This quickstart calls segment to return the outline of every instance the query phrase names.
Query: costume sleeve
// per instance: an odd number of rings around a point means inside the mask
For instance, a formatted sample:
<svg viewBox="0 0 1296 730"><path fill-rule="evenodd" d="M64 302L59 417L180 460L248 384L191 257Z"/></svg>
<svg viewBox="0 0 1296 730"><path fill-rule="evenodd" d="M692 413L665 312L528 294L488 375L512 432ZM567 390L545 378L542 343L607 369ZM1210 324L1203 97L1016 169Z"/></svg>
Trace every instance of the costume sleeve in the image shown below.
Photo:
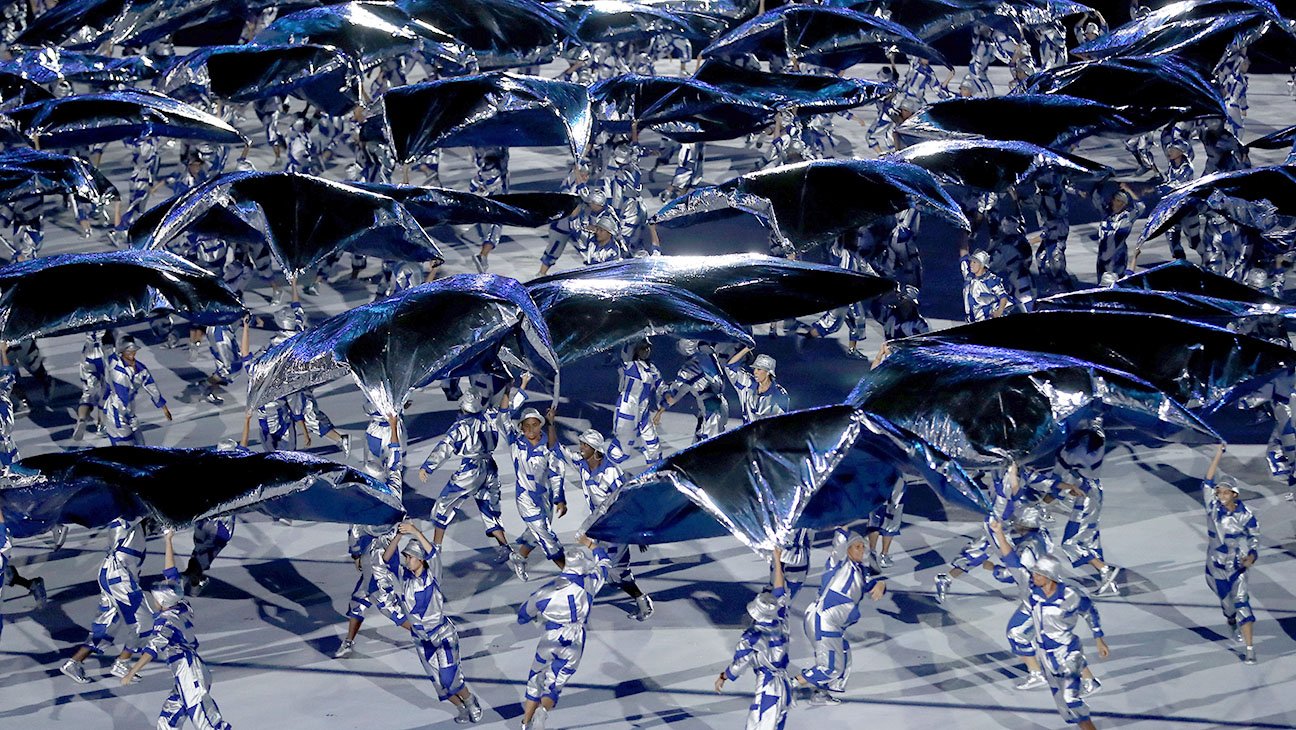
<svg viewBox="0 0 1296 730"><path fill-rule="evenodd" d="M144 375L141 385L141 389L148 394L157 409L166 406L166 400L162 395L148 368L140 364L139 367L144 371Z"/></svg>
<svg viewBox="0 0 1296 730"><path fill-rule="evenodd" d="M730 681L736 681L754 663L755 655L754 642L758 640L758 634L754 628L748 628L742 634L736 646L731 662L724 671L726 679Z"/></svg>

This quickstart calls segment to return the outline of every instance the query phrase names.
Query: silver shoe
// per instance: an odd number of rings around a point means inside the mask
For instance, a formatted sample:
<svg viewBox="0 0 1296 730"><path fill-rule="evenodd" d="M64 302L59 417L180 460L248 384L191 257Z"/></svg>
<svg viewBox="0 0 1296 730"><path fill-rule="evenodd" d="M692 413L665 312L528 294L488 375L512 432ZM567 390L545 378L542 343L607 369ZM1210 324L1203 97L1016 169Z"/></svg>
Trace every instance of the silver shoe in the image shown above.
<svg viewBox="0 0 1296 730"><path fill-rule="evenodd" d="M1244 649L1244 663L1248 665L1253 665L1257 663L1256 653L1253 647L1249 646Z"/></svg>
<svg viewBox="0 0 1296 730"><path fill-rule="evenodd" d="M825 691L820 690L816 690L813 694L809 702L810 706L835 706L841 704L841 700Z"/></svg>
<svg viewBox="0 0 1296 730"><path fill-rule="evenodd" d="M82 663L69 659L60 666L60 672L80 684L87 684L91 681L85 674L84 667Z"/></svg>
<svg viewBox="0 0 1296 730"><path fill-rule="evenodd" d="M344 455L348 458L350 457L351 449L351 436L348 434L342 434L340 438L340 448Z"/></svg>
<svg viewBox="0 0 1296 730"><path fill-rule="evenodd" d="M1082 678L1081 682L1080 697L1085 698L1097 693L1102 688L1102 683L1096 678Z"/></svg>
<svg viewBox="0 0 1296 730"><path fill-rule="evenodd" d="M130 669L130 665L121 659L115 661L110 670L110 674L115 677L122 678L128 675ZM132 676L131 685L139 682L141 678L138 674Z"/></svg>
<svg viewBox="0 0 1296 730"><path fill-rule="evenodd" d="M1026 680L1014 686L1018 690L1031 690L1047 686L1047 681L1041 672L1031 672Z"/></svg>
<svg viewBox="0 0 1296 730"><path fill-rule="evenodd" d="M47 603L47 593L45 583L43 577L37 577L32 580L30 588L30 592L38 607L42 609L46 607Z"/></svg>
<svg viewBox="0 0 1296 730"><path fill-rule="evenodd" d="M526 558L519 553L515 552L510 552L508 559L509 564L513 571L521 581L526 582L529 578L526 568Z"/></svg>
<svg viewBox="0 0 1296 730"><path fill-rule="evenodd" d="M941 573L936 576L935 583L935 596L936 600L940 605L945 602L948 590L952 582L951 576L946 573Z"/></svg>
<svg viewBox="0 0 1296 730"><path fill-rule="evenodd" d="M1100 572L1100 583L1098 593L1103 594L1107 593L1116 594L1120 591L1116 584L1116 580L1122 568L1109 565Z"/></svg>
<svg viewBox="0 0 1296 730"><path fill-rule="evenodd" d="M78 419L71 438L74 442L79 442L83 440L86 430L86 421L83 419Z"/></svg>
<svg viewBox="0 0 1296 730"><path fill-rule="evenodd" d="M51 550L56 551L62 548L65 542L68 532L67 526L61 524L55 526L51 532Z"/></svg>
<svg viewBox="0 0 1296 730"><path fill-rule="evenodd" d="M893 566L893 559L887 554L883 553L878 556L878 564L884 570Z"/></svg>
<svg viewBox="0 0 1296 730"><path fill-rule="evenodd" d="M637 607L637 612L634 617L639 621L644 621L650 617L655 611L655 607L651 598L647 593L635 598L635 602Z"/></svg>
<svg viewBox="0 0 1296 730"><path fill-rule="evenodd" d="M334 653L333 658L338 659L346 658L353 653L354 641L344 639L339 647Z"/></svg>

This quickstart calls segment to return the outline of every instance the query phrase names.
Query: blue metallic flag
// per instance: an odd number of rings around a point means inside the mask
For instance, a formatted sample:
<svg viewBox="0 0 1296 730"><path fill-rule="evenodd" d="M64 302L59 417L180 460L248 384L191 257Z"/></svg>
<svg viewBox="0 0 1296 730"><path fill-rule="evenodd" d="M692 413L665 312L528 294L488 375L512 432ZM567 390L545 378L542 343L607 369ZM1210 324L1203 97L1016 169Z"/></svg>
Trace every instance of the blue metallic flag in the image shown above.
<svg viewBox="0 0 1296 730"><path fill-rule="evenodd" d="M16 537L38 535L59 524L76 524L92 528L104 527L119 517L130 521L151 518L164 527L183 528L200 519L255 510L277 518L353 524L390 525L405 517L401 497L392 487L352 467L304 453L287 451L265 453L236 449L111 446L71 452L57 452L28 457L18 464L37 471L45 478L38 483L20 487L0 488L6 523Z"/></svg>
<svg viewBox="0 0 1296 730"><path fill-rule="evenodd" d="M718 536L728 532L755 551L766 554L786 540L795 528L825 528L861 520L890 497L897 482L909 476L927 480L940 495L981 511L988 509L984 497L960 467L927 444L874 414L845 404L803 410L760 419L693 445L668 457L661 465L633 479L600 506L582 529L589 537L618 543L654 544Z"/></svg>
<svg viewBox="0 0 1296 730"><path fill-rule="evenodd" d="M790 251L798 252L836 240L840 235L915 206L965 229L971 228L962 211L930 172L910 163L892 160L846 160L817 160L785 165L750 173L717 185L701 187L669 202L650 218L650 223L674 227L742 212L754 215L770 228L774 240Z"/></svg>
<svg viewBox="0 0 1296 730"><path fill-rule="evenodd" d="M315 386L349 373L370 402L384 414L399 415L410 392L431 382L476 372L497 357L503 347L541 376L555 380L559 368L546 323L522 284L507 277L481 274L455 276L424 284L333 317L270 348L249 366L249 409L305 388Z"/></svg>
<svg viewBox="0 0 1296 730"><path fill-rule="evenodd" d="M387 131L397 159L403 162L414 161L441 147L472 146L566 146L577 160L584 154L592 129L589 95L585 87L576 84L502 72L433 81L394 88L384 94L382 103Z"/></svg>
<svg viewBox="0 0 1296 730"><path fill-rule="evenodd" d="M731 341L754 347L750 334L716 307L697 295L673 285L630 280L596 279L570 279L530 285L529 289L548 325L560 365L565 365L599 352L609 352L651 336L666 335L714 342Z"/></svg>
<svg viewBox="0 0 1296 730"><path fill-rule="evenodd" d="M598 264L533 280L526 285L532 288L555 282L611 280L663 284L685 290L705 301L740 325L752 325L813 314L879 296L895 289L895 283L882 278L844 270L839 267L808 263L760 254L732 254L715 256L652 256Z"/></svg>
<svg viewBox="0 0 1296 730"><path fill-rule="evenodd" d="M100 253L53 255L0 267L0 342L17 342L26 338L77 333L146 322L160 316L176 314L199 326L226 324L240 320L246 312L236 296L209 272L169 252L129 250Z"/></svg>

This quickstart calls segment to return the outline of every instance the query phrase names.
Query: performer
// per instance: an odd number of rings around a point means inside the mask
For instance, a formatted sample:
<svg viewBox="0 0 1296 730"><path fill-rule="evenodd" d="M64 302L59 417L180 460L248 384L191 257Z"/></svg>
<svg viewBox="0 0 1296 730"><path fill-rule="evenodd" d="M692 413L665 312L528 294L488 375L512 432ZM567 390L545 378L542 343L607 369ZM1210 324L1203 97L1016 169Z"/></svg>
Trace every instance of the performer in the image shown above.
<svg viewBox="0 0 1296 730"><path fill-rule="evenodd" d="M518 624L540 623L544 631L537 647L527 681L522 725L524 730L544 730L549 712L553 710L565 685L578 669L584 650L587 626L594 597L607 581L610 559L604 549L582 535L577 538L583 547L574 547L567 550L561 573L532 594L518 610Z"/></svg>
<svg viewBox="0 0 1296 730"><path fill-rule="evenodd" d="M559 453L565 462L576 469L591 515L624 485L625 476L608 452L619 447L614 439L610 444L597 430L589 429L580 434L577 448L560 447ZM618 571L616 585L636 602L635 619L645 621L656 610L651 597L640 589L631 570L630 544L622 545L607 545L604 549L610 555L611 566ZM559 443L556 422L550 418L549 427L549 438L553 444Z"/></svg>
<svg viewBox="0 0 1296 730"><path fill-rule="evenodd" d="M894 564L888 552L894 539L899 534L904 510L903 502L906 488L904 477L896 479L889 499L870 513L866 531L869 547L870 566L878 573ZM880 535L881 541L881 551L877 549Z"/></svg>
<svg viewBox="0 0 1296 730"><path fill-rule="evenodd" d="M186 591L189 595L197 596L206 588L210 580L206 573L216 557L232 539L235 530L236 518L232 514L214 518L198 520L193 526L193 550L186 569L183 574Z"/></svg>
<svg viewBox="0 0 1296 730"><path fill-rule="evenodd" d="M115 350L116 341L112 330L88 332L82 346L82 361L79 367L79 378L82 384L82 389L77 410L77 420L72 436L73 441L78 442L83 439L92 413L99 419L105 394L106 353Z"/></svg>
<svg viewBox="0 0 1296 730"><path fill-rule="evenodd" d="M549 439L543 428L546 418L533 408L528 408L521 413L518 425L514 424L507 412L501 412L498 420L500 431L510 446L516 479L516 505L527 531L516 541L520 547L509 556L510 565L521 580L527 581L526 560L537 545L561 569L564 564L563 547L551 525L554 514L558 517L566 516L567 508L560 457L556 454L557 444ZM514 408L525 402L525 391L519 391ZM525 388L530 379L530 373L523 373L520 387ZM548 419L553 418L552 407Z"/></svg>
<svg viewBox="0 0 1296 730"><path fill-rule="evenodd" d="M473 147L476 172L469 184L469 191L478 195L502 194L508 192L508 177L509 151L506 146ZM472 257L479 273L484 273L489 269L488 257L491 251L500 242L501 228L499 224L484 225L479 223L476 230L481 239L480 252Z"/></svg>
<svg viewBox="0 0 1296 730"><path fill-rule="evenodd" d="M1012 302L1001 279L989 270L991 258L989 253L983 250L979 250L961 261L964 277L964 307L968 322L976 322L999 317L1006 313L1011 306Z"/></svg>
<svg viewBox="0 0 1296 730"><path fill-rule="evenodd" d="M787 606L789 599L783 574L781 549L775 547L771 564L774 575L772 592L759 594L747 605L747 612L753 623L742 633L729 666L715 679L715 691L721 693L727 680L736 680L750 667L755 675L757 688L747 719L746 730L783 730L789 708L793 701L792 685L788 673L787 647L789 640L787 621Z"/></svg>
<svg viewBox="0 0 1296 730"><path fill-rule="evenodd" d="M462 394L458 401L460 414L440 442L431 451L419 470L419 481L426 483L430 474L453 455L459 457L459 465L440 493L431 516L434 526L433 544L441 546L446 530L465 501L471 496L476 502L486 534L497 541L496 563L506 562L512 553L501 521L499 472L493 454L499 440L499 409L492 407L482 408L481 395L470 390Z"/></svg>
<svg viewBox="0 0 1296 730"><path fill-rule="evenodd" d="M1244 660L1246 664L1256 664L1253 636L1255 617L1251 607L1246 572L1258 559L1259 531L1257 518L1240 499L1237 484L1231 477L1214 478L1226 447L1221 443L1208 469L1202 485L1202 495L1207 517L1207 557L1205 569L1207 582L1214 591L1235 639L1244 642Z"/></svg>
<svg viewBox="0 0 1296 730"><path fill-rule="evenodd" d="M787 391L775 381L776 359L764 353L755 357L750 371L739 364L752 349L746 346L730 358L726 365L729 377L737 392L742 410L744 423L749 423L757 418L785 413L790 409L790 401Z"/></svg>
<svg viewBox="0 0 1296 730"><path fill-rule="evenodd" d="M1120 188L1111 199L1108 215L1099 225L1095 236L1098 243L1097 277L1101 278L1104 273L1111 272L1122 277L1128 268L1128 255L1127 240L1135 222L1145 211L1144 203L1138 202L1127 184L1121 183Z"/></svg>
<svg viewBox="0 0 1296 730"><path fill-rule="evenodd" d="M1016 533L1011 539L1005 535L1004 523L996 520L990 521L991 535L1003 558L1003 564L993 568L995 580L1015 586L1018 596L1017 608L1009 619L1005 633L1010 650L1024 662L1028 672L1026 680L1015 686L1021 691L1044 687L1048 684L1035 653L1036 634L1031 614L1030 596L1032 585L1030 570L1038 559L1047 554L1047 546L1040 533L1043 511L1039 506L1031 505L1020 510L1012 524Z"/></svg>
<svg viewBox="0 0 1296 730"><path fill-rule="evenodd" d="M662 379L658 368L651 361L652 343L645 339L627 348L629 355L620 371L620 391L614 417L614 436L619 443L624 445L637 444L650 467L658 463L662 459L655 414L661 407L661 393Z"/></svg>
<svg viewBox="0 0 1296 730"><path fill-rule="evenodd" d="M992 478L992 492L991 509L984 522L982 535L972 540L951 563L949 572L938 573L935 579L935 600L943 604L953 579L969 572L977 566L983 566L985 570L993 570L994 566L988 560L991 541L989 525L991 521L1013 521L1029 491L1022 488L1022 481L1019 477L1019 466L1015 463L1010 463L1003 473Z"/></svg>
<svg viewBox="0 0 1296 730"><path fill-rule="evenodd" d="M137 633L139 644L127 644L112 666L112 676L125 677L130 669L128 663L138 647L147 643L151 637L152 623L139 582L139 572L147 553L145 528L141 522L129 523L120 517L109 526L113 529L113 541L97 575L100 591L99 614L95 620L88 638L60 668L61 672L80 684L89 683L82 662L93 653L98 654L114 643L113 633L120 622Z"/></svg>
<svg viewBox="0 0 1296 730"><path fill-rule="evenodd" d="M815 665L802 671L797 677L799 684L813 688L811 705L832 705L841 703L832 693L844 692L850 669L850 645L844 633L860 619L859 603L866 593L876 602L886 593L886 583L873 575L865 563L866 540L856 533L847 533L843 527L835 531L833 551L826 562L818 596L806 609L804 626L806 634L815 646Z"/></svg>
<svg viewBox="0 0 1296 730"><path fill-rule="evenodd" d="M163 658L173 673L175 682L171 693L164 702L158 722L159 728L180 728L188 718L198 730L229 730L232 726L222 719L218 706L210 694L211 677L197 651L199 643L194 635L193 610L180 589L180 575L176 568L172 543L173 531L167 530L164 537L165 543L164 583L149 593L157 612L152 624L152 636L136 663L121 678L121 685L131 684L141 669L154 659Z"/></svg>
<svg viewBox="0 0 1296 730"><path fill-rule="evenodd" d="M20 575L12 562L11 555L13 544L11 536L5 521L3 510L0 508L0 600L6 586L12 585L26 588L35 600L38 608L43 608L46 604L47 599L46 590L43 578L39 577L28 579ZM0 633L3 629L3 614L0 612Z"/></svg>
<svg viewBox="0 0 1296 730"><path fill-rule="evenodd" d="M660 406L653 418L654 425L660 425L660 419L667 407L672 406L685 396L686 391L691 391L695 400L696 417L694 443L723 432L728 418L728 404L724 396L726 382L715 351L709 343L704 344L695 340L681 339L678 344L678 350L686 359L675 376L675 380L666 389L662 397Z"/></svg>
<svg viewBox="0 0 1296 730"><path fill-rule="evenodd" d="M1082 590L1063 581L1061 562L1048 554L1037 559L1032 569L1031 617L1036 633L1036 652L1060 714L1067 723L1077 725L1084 730L1096 730L1083 698L1097 690L1096 680L1087 680L1082 676L1087 664L1075 627L1083 616L1093 633L1100 658L1108 658L1109 650L1104 638L1096 606Z"/></svg>
<svg viewBox="0 0 1296 730"><path fill-rule="evenodd" d="M402 551L400 576L403 587L402 599L407 615L417 618L427 631L427 637L417 640L419 658L441 701L449 701L458 708L456 723L479 723L483 713L477 697L469 690L462 673L459 638L456 626L444 612L444 596L440 587L441 566L440 551L411 521L407 520L398 525L385 549L384 562L392 564L402 535L412 536Z"/></svg>
<svg viewBox="0 0 1296 730"><path fill-rule="evenodd" d="M112 445L145 445L135 410L135 402L141 390L148 395L156 407L162 410L167 421L172 420L172 415L148 368L135 358L139 348L133 337L125 336L117 344L117 353L110 356L105 365L107 381L107 393L104 403L104 410L106 414L106 432Z"/></svg>

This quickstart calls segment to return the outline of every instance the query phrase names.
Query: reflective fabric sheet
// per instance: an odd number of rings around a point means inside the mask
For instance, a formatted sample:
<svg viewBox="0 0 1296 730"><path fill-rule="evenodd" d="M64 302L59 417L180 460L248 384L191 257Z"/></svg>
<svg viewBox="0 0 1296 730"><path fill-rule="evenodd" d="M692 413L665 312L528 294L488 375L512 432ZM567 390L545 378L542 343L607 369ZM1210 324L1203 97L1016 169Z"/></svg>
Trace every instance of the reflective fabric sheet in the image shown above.
<svg viewBox="0 0 1296 730"><path fill-rule="evenodd" d="M75 524L93 528L104 527L118 517L130 520L154 518L164 527L183 528L200 519L238 512L259 511L277 518L353 524L391 525L405 516L400 494L357 469L305 453L286 451L264 453L238 449L232 450L115 446L68 452L57 452L28 457L20 465L40 471L46 481L32 486L0 489L7 524L16 536L37 535L58 524Z"/></svg>
<svg viewBox="0 0 1296 730"><path fill-rule="evenodd" d="M1196 296L1191 294L1119 288L1099 288L1060 294L1035 300L1034 311L1120 311L1163 315L1224 328L1242 327L1244 331L1266 339L1284 334L1280 319L1296 319L1296 305L1254 304Z"/></svg>
<svg viewBox="0 0 1296 730"><path fill-rule="evenodd" d="M774 109L697 80L677 77L624 74L595 83L590 90L591 102L595 104L598 129L611 133L628 134L636 122L640 129L649 128L681 142L708 141L730 139L764 129L773 121Z"/></svg>
<svg viewBox="0 0 1296 730"><path fill-rule="evenodd" d="M796 60L840 71L867 59L882 60L886 49L894 47L907 56L927 59L943 65L948 65L940 54L902 26L878 17L844 9L812 5L786 5L754 18L726 33L699 54L706 58L733 56L750 53L763 60L783 59Z"/></svg>
<svg viewBox="0 0 1296 730"><path fill-rule="evenodd" d="M1131 376L1072 358L1024 351L944 342L917 342L912 338L893 342L894 352L863 378L846 402L866 409L919 436L967 468L993 468L1011 460L1023 462L1051 461L1071 430L1105 413L1108 439L1150 443L1173 441L1195 444L1221 441L1208 426L1152 385Z"/></svg>
<svg viewBox="0 0 1296 730"><path fill-rule="evenodd" d="M813 314L878 296L894 289L894 283L885 279L847 271L834 266L807 263L758 254L731 254L715 256L655 256L605 263L539 278L527 283L532 288L548 283L588 280L636 281L670 285L688 291L713 305L739 324L750 325Z"/></svg>
<svg viewBox="0 0 1296 730"><path fill-rule="evenodd" d="M409 85L389 90L382 99L388 135L397 158L404 162L411 162L441 147L470 146L567 146L577 159L583 155L591 133L592 122L588 90L576 84L502 72L496 72Z"/></svg>
<svg viewBox="0 0 1296 730"><path fill-rule="evenodd" d="M1245 146L1249 148L1268 149L1290 149L1296 141L1296 125L1284 128L1265 136L1249 142Z"/></svg>
<svg viewBox="0 0 1296 730"><path fill-rule="evenodd" d="M1187 261L1174 261L1142 270L1117 280L1116 287L1192 295L1199 298L1272 307L1276 313L1283 305L1283 301L1228 277L1206 271Z"/></svg>
<svg viewBox="0 0 1296 730"><path fill-rule="evenodd" d="M245 140L238 131L219 118L192 106L159 94L133 89L68 96L25 106L6 112L38 148L62 148L113 142L144 136L199 140L222 144L243 144Z"/></svg>
<svg viewBox="0 0 1296 730"><path fill-rule="evenodd" d="M277 265L292 279L313 268L336 250L406 261L444 261L438 247L401 203L379 194L314 176L275 172L236 172L222 175L187 192L176 201L154 229L149 247L160 247L191 230L191 226L207 219L213 209L222 208L261 232Z"/></svg>
<svg viewBox="0 0 1296 730"><path fill-rule="evenodd" d="M78 157L24 149L12 149L0 154L0 201L9 201L29 195L56 195L67 194L95 204L103 204L119 198L117 188L94 166Z"/></svg>
<svg viewBox="0 0 1296 730"><path fill-rule="evenodd" d="M1296 363L1296 352L1260 339L1195 322L1157 315L1109 311L1084 312L1038 312L988 320L902 340L905 346L957 344L1016 349L1074 358L1141 378L1185 406L1213 411L1227 404L1234 395Z"/></svg>
<svg viewBox="0 0 1296 730"><path fill-rule="evenodd" d="M649 221L671 228L740 211L754 215L770 227L772 236L780 245L799 251L834 241L839 235L915 206L968 230L969 224L957 204L929 172L911 163L889 160L865 160L851 159L810 161L775 167L738 177L721 184L702 187L667 203Z"/></svg>
<svg viewBox="0 0 1296 730"><path fill-rule="evenodd" d="M560 364L565 365L595 353L612 351L651 336L668 335L714 342L731 341L754 347L751 337L742 327L709 302L684 289L667 284L605 279L572 279L528 286L529 290L547 323Z"/></svg>
<svg viewBox="0 0 1296 730"><path fill-rule="evenodd" d="M100 31L126 12L132 0L66 0L54 4L34 19L15 40L16 44L35 46L46 44L62 45L80 31L87 28Z"/></svg>
<svg viewBox="0 0 1296 730"><path fill-rule="evenodd" d="M1161 121L1160 127L1169 122L1210 116L1227 117L1225 105L1216 88L1193 68L1169 56L1153 57L1120 57L1088 62L1075 62L1038 72L1027 79L1026 90L1031 93L1062 94L1089 99L1117 108L1134 117L1152 116Z"/></svg>
<svg viewBox="0 0 1296 730"><path fill-rule="evenodd" d="M426 23L414 19L393 3L373 2L345 2L339 4L302 10L279 16L254 38L254 43L266 45L304 43L333 46L341 50L358 63L367 65L386 57L419 50L430 56L461 64L467 62L472 53L457 44L452 36Z"/></svg>
<svg viewBox="0 0 1296 730"><path fill-rule="evenodd" d="M440 0L401 0L398 4L411 15L448 33L473 50L482 70L526 66L548 62L555 56L561 42L571 34L563 20L547 6L533 0L464 0L450 4Z"/></svg>
<svg viewBox="0 0 1296 730"><path fill-rule="evenodd" d="M921 39L929 42L968 25L974 21L991 15L999 3L989 0L832 0L829 5L848 8L864 13L875 13L882 8L890 12L890 20L910 30Z"/></svg>
<svg viewBox="0 0 1296 730"><path fill-rule="evenodd" d="M1289 217L1296 216L1296 165L1283 165L1252 168L1231 172L1216 173L1199 178L1175 189L1158 203L1148 216L1148 222L1143 234L1145 241L1164 233L1187 214L1199 211L1213 192L1218 191L1228 196L1252 202L1267 201L1274 206L1276 214Z"/></svg>
<svg viewBox="0 0 1296 730"><path fill-rule="evenodd" d="M0 111L19 107L25 105L44 101L54 98L52 94L43 87L17 74L0 70Z"/></svg>
<svg viewBox="0 0 1296 730"><path fill-rule="evenodd" d="M495 224L528 227L540 226L571 213L579 203L579 197L564 193L520 193L485 196L446 188L357 182L348 185L389 197L404 205L421 225L428 228L440 225Z"/></svg>
<svg viewBox="0 0 1296 730"><path fill-rule="evenodd" d="M1263 0L1181 0L1155 10L1142 19L1130 22L1073 49L1075 55L1086 58L1101 58L1119 56L1173 54L1195 65L1204 72L1213 68L1230 42L1239 35L1256 36L1270 28L1285 29L1290 34L1291 22L1284 19L1273 5Z"/></svg>
<svg viewBox="0 0 1296 730"><path fill-rule="evenodd" d="M985 509L980 494L960 468L917 439L903 433L883 419L844 404L804 410L761 419L694 445L668 457L662 465L631 480L592 515L582 530L590 537L617 543L653 544L716 536L728 532L757 552L767 554L797 527L823 528L858 521L891 496L895 481L909 474L929 480L942 495L967 493L978 509Z"/></svg>
<svg viewBox="0 0 1296 730"><path fill-rule="evenodd" d="M1132 123L1112 107L1090 100L1058 94L1016 94L1006 96L987 98L959 98L936 102L903 122L895 130L905 145L932 139L983 137L992 139L1024 141L1044 147L1063 147L1093 134L1129 129Z"/></svg>
<svg viewBox="0 0 1296 730"><path fill-rule="evenodd" d="M128 250L99 253L57 255L11 264L0 269L0 342L12 343L30 337L78 333L145 322L162 315L177 314L199 326L226 324L240 320L245 311L235 294L205 270L169 252Z"/></svg>
<svg viewBox="0 0 1296 730"><path fill-rule="evenodd" d="M696 32L690 23L666 9L654 6L620 0L559 0L551 4L551 9L562 17L575 36L585 43L607 43L647 41L658 35L671 35L681 37L692 37ZM708 36L700 39L703 45L711 40Z"/></svg>
<svg viewBox="0 0 1296 730"><path fill-rule="evenodd" d="M141 56L130 56L119 58L83 53L51 46L21 50L14 59L0 63L0 71L15 73L40 84L49 84L59 80L105 86L120 84L129 84L156 76L159 72L157 65L149 58Z"/></svg>
<svg viewBox="0 0 1296 730"><path fill-rule="evenodd" d="M181 60L167 72L163 87L169 90L188 87L207 88L214 96L239 103L277 96L294 95L314 103L328 113L336 115L354 107L358 100L358 88L345 58L337 49L327 46L301 44L260 46L254 45L208 47L198 50ZM335 97L341 97L347 101L338 102Z"/></svg>
<svg viewBox="0 0 1296 730"><path fill-rule="evenodd" d="M931 172L944 182L984 191L999 192L1028 180L1047 169L1056 169L1069 178L1078 176L1093 177L1115 174L1110 168L1088 160L1023 142L981 139L977 140L934 140L913 145L889 156L893 159L914 164Z"/></svg>
<svg viewBox="0 0 1296 730"><path fill-rule="evenodd" d="M843 111L878 101L893 89L893 85L862 79L844 78L826 74L804 74L758 71L715 59L708 59L694 74L693 78L755 103L776 108L785 106L794 108L799 116Z"/></svg>
<svg viewBox="0 0 1296 730"><path fill-rule="evenodd" d="M510 349L515 359L522 359L540 376L556 377L557 361L546 325L523 285L508 277L481 274L454 276L412 288L391 297L337 315L272 347L249 366L249 409L296 391L351 374L369 401L385 415L399 414L410 391L434 381L469 374L495 358L502 346ZM520 340L522 351L512 351Z"/></svg>

